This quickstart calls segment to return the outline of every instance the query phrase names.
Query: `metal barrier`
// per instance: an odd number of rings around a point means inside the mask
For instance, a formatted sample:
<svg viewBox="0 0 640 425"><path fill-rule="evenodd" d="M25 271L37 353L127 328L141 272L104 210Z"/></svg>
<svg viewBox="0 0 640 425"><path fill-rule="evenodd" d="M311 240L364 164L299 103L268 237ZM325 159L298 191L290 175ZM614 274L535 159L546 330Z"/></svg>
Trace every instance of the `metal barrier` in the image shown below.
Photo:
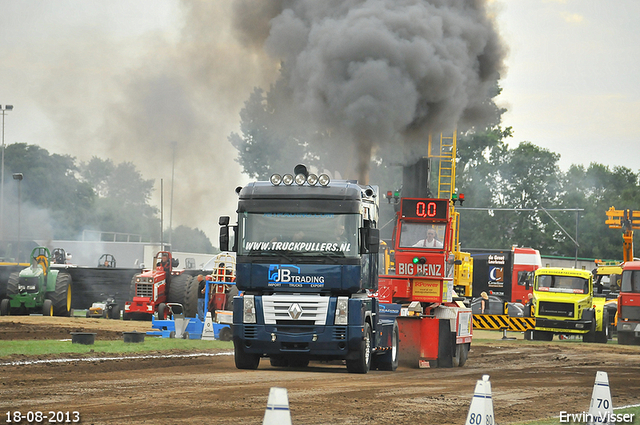
<svg viewBox="0 0 640 425"><path fill-rule="evenodd" d="M535 327L535 318L531 317L514 317L506 315L473 314L473 325L474 329L491 330L498 330L518 332L522 332L534 329Z"/></svg>

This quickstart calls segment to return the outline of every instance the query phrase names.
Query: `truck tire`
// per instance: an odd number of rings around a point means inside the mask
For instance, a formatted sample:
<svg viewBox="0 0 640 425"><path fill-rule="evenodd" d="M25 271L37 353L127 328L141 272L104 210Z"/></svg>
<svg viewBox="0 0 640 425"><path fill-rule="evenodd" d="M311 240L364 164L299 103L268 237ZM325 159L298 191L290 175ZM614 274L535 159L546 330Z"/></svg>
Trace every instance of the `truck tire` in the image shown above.
<svg viewBox="0 0 640 425"><path fill-rule="evenodd" d="M394 322L391 339L391 348L381 355L374 357L374 362L375 368L379 370L390 371L395 371L398 366L398 355L399 333L397 322Z"/></svg>
<svg viewBox="0 0 640 425"><path fill-rule="evenodd" d="M455 344L455 353L453 357L453 367L463 367L466 362L468 356L469 344Z"/></svg>
<svg viewBox="0 0 640 425"><path fill-rule="evenodd" d="M371 328L368 322L365 322L364 329L363 338L360 344L359 350L356 353L356 359L347 359L346 362L347 369L349 373L358 373L365 374L371 369L372 352L371 354L372 339Z"/></svg>
<svg viewBox="0 0 640 425"><path fill-rule="evenodd" d="M257 354L249 353L245 353L241 345L242 344L236 344L234 340L234 356L235 364L237 369L254 370L258 368L260 360L260 356Z"/></svg>
<svg viewBox="0 0 640 425"><path fill-rule="evenodd" d="M55 291L47 293L47 298L50 299L53 305L54 313L57 316L69 316L71 309L71 302L72 292L71 285L72 283L71 276L67 273L58 272L55 285Z"/></svg>
<svg viewBox="0 0 640 425"><path fill-rule="evenodd" d="M43 316L48 316L50 317L54 315L54 309L52 301L49 299L45 299L44 304L43 302L42 312Z"/></svg>
<svg viewBox="0 0 640 425"><path fill-rule="evenodd" d="M450 368L454 366L453 359L455 352L455 343L454 334L450 330L450 322L446 319L439 319L439 326L438 351L438 357L435 366L439 368Z"/></svg>
<svg viewBox="0 0 640 425"><path fill-rule="evenodd" d="M6 298L1 300L0 303L0 316L4 316L9 315L9 299Z"/></svg>
<svg viewBox="0 0 640 425"><path fill-rule="evenodd" d="M604 309L602 319L602 327L601 331L596 331L594 334L594 341L597 343L607 344L609 337L609 312Z"/></svg>

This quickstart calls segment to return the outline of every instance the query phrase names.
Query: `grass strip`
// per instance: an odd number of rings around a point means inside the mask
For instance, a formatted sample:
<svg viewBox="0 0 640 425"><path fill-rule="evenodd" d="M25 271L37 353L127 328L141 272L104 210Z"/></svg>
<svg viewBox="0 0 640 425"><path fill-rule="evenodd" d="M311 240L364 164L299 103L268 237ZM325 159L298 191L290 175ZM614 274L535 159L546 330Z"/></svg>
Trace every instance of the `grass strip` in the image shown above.
<svg viewBox="0 0 640 425"><path fill-rule="evenodd" d="M234 345L230 342L213 340L188 340L154 337L146 336L143 343L125 343L119 340L97 341L92 345L75 344L68 340L21 340L3 341L0 347L0 358L4 358L17 355L34 356L66 354L89 354L94 355L98 353L110 354L129 353L136 353L152 351L187 350L232 349Z"/></svg>

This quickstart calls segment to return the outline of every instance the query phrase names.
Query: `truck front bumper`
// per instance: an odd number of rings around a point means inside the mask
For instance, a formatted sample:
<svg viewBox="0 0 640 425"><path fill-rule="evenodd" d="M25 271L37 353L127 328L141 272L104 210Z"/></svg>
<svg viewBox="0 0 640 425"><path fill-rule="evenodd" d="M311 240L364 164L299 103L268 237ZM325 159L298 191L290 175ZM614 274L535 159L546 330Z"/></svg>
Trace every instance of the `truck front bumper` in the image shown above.
<svg viewBox="0 0 640 425"><path fill-rule="evenodd" d="M293 354L305 354L312 358L346 358L349 352L358 350L363 339L363 326L312 326L307 328L301 327L291 331L278 330L277 326L249 324L233 324L234 344L240 344L246 353L260 354L267 356Z"/></svg>
<svg viewBox="0 0 640 425"><path fill-rule="evenodd" d="M588 333L591 329L593 321L589 320L558 320L536 317L536 322L535 330L562 333L575 333L579 334Z"/></svg>

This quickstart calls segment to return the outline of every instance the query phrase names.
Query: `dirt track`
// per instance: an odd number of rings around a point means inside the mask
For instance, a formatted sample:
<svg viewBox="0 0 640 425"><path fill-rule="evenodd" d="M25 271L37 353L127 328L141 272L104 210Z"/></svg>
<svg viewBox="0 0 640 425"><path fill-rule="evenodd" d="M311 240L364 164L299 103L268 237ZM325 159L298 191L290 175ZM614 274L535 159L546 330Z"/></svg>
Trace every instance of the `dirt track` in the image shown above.
<svg viewBox="0 0 640 425"><path fill-rule="evenodd" d="M624 347L611 342L607 345L585 344L572 341L556 341L549 343L496 340L473 344L466 367L455 369L399 369L395 372L371 372L366 375L347 374L344 365L313 363L307 369L287 370L273 368L264 359L257 371L242 371L235 369L230 351L207 357L101 360L30 365L0 365L0 408L6 422L6 411L80 411L82 424L230 424L261 423L270 386L287 387L294 424L464 424L476 380L486 373L491 376L496 423L503 424L558 415L560 411L578 413L588 409L596 370L608 371L614 407L640 403L640 347ZM0 317L1 339L14 339L16 333L10 329L29 328L31 338L68 338L68 332L76 330L97 331L99 337L119 339L123 331L150 330L150 323L114 321L101 319L55 318L27 317Z"/></svg>

